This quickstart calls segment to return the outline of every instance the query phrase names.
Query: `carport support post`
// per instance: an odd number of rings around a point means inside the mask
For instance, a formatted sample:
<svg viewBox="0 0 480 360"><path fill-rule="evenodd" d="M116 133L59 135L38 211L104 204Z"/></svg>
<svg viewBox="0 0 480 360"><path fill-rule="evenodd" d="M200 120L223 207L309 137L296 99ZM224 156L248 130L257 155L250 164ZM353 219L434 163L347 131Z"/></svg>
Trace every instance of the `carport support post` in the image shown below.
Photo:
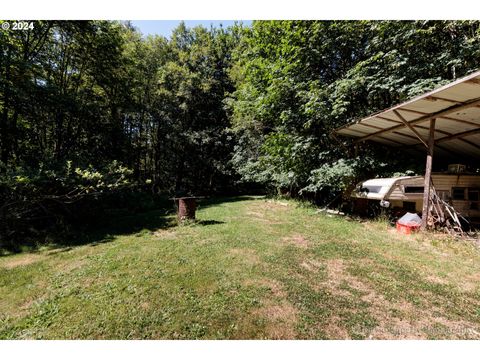
<svg viewBox="0 0 480 360"><path fill-rule="evenodd" d="M430 124L427 153L425 174L424 179L424 190L423 199L422 218L421 229L425 230L427 226L428 215L429 211L430 194L431 176L432 165L434 145L435 138L434 140L435 123L436 119L434 118L430 120Z"/></svg>

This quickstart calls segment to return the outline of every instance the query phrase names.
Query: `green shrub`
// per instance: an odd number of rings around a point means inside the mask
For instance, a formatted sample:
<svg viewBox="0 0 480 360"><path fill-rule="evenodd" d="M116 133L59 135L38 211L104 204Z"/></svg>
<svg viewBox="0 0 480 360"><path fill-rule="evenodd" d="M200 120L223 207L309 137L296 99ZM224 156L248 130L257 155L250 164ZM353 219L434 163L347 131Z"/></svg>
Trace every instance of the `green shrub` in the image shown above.
<svg viewBox="0 0 480 360"><path fill-rule="evenodd" d="M46 168L43 164L36 169L19 168L0 174L0 194L3 200L0 206L0 247L15 251L25 244L30 245L52 241L60 241L67 238L72 229L100 223L113 214L119 215L152 209L156 207L155 197L148 193L149 183L142 184L132 181L132 171L115 161L100 168L75 166L69 160L62 166Z"/></svg>

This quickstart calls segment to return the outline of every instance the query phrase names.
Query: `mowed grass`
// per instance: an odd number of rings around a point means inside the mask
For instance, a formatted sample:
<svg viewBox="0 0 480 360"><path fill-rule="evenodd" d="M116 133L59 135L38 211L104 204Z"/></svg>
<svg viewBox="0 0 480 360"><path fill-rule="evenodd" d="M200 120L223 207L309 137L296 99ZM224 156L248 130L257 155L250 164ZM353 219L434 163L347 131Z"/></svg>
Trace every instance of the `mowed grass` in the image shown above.
<svg viewBox="0 0 480 360"><path fill-rule="evenodd" d="M197 212L198 223L176 227L174 216L155 212L122 219L114 226L91 236L96 241L89 244L0 257L0 339L265 339L428 338L480 338L480 251L471 244L432 235L401 236L382 222L360 222L318 213L293 201L277 201L256 197L239 197L204 201Z"/></svg>

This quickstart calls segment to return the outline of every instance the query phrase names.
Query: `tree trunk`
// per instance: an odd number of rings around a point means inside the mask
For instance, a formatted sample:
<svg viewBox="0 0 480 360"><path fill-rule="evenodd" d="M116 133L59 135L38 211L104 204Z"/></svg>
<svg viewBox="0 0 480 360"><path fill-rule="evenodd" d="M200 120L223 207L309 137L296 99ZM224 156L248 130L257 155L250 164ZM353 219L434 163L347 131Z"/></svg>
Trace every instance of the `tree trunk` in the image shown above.
<svg viewBox="0 0 480 360"><path fill-rule="evenodd" d="M10 133L9 124L10 94L9 84L11 77L11 67L10 63L11 57L11 50L9 46L8 49L6 58L5 79L5 89L4 93L3 106L2 119L0 125L0 142L1 146L0 153L0 159L6 169L9 160L10 154L10 140L9 131ZM0 171L3 171L3 167Z"/></svg>

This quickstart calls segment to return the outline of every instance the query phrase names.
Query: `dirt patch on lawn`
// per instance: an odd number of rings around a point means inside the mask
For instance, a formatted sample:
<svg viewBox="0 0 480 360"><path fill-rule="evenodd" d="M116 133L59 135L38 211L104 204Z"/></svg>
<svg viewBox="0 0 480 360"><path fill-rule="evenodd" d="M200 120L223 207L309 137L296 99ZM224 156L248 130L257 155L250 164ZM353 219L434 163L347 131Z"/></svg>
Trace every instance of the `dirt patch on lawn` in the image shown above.
<svg viewBox="0 0 480 360"><path fill-rule="evenodd" d="M365 294L370 294L374 293L374 290L364 282L361 281L357 278L347 273L345 263L340 259L334 259L332 260L328 260L325 262L329 287L333 290L343 287L346 285Z"/></svg>
<svg viewBox="0 0 480 360"><path fill-rule="evenodd" d="M296 329L298 311L292 304L285 300L279 303L268 300L261 305L263 306L252 313L256 317L260 317L265 323L265 337L269 339L294 339L296 336Z"/></svg>
<svg viewBox="0 0 480 360"><path fill-rule="evenodd" d="M257 327L262 326L261 337L268 339L296 339L296 327L298 320L298 310L287 298L287 293L281 283L274 279L262 277L245 280L244 285L249 287L262 288L269 291L261 301L259 307L255 309L245 318L246 322L244 325L247 328Z"/></svg>
<svg viewBox="0 0 480 360"><path fill-rule="evenodd" d="M368 304L368 311L378 324L373 328L355 328L348 330L341 325L342 321L337 317L332 317L328 326L324 329L329 337L336 338L345 338L345 331L352 333L362 334L366 337L372 339L416 339L439 338L452 338L456 339L469 338L480 338L479 328L475 324L464 321L451 320L439 315L443 313L442 309L424 308L415 305L403 299L387 300L384 295L375 290L369 283L348 273L346 264L342 259L326 260L327 280L324 284L332 294L341 297L355 297Z"/></svg>
<svg viewBox="0 0 480 360"><path fill-rule="evenodd" d="M266 200L264 204L267 208L273 208L285 210L289 207L289 203L280 201L272 200Z"/></svg>
<svg viewBox="0 0 480 360"><path fill-rule="evenodd" d="M262 212L258 211L247 211L247 215L254 218L258 220L266 220L265 218L266 214Z"/></svg>
<svg viewBox="0 0 480 360"><path fill-rule="evenodd" d="M276 224L282 224L282 222L277 219L275 213L287 211L289 207L288 203L282 203L271 201L266 201L262 203L257 203L250 205L247 209L246 214L256 220L275 225Z"/></svg>
<svg viewBox="0 0 480 360"><path fill-rule="evenodd" d="M278 225L283 223L274 218L275 215L272 216L270 213L270 217L266 212L256 211L247 211L247 215L249 219L251 219L270 225Z"/></svg>
<svg viewBox="0 0 480 360"><path fill-rule="evenodd" d="M166 229L159 229L154 232L153 231L153 236L157 237L155 238L167 239L174 238L176 235L175 231Z"/></svg>
<svg viewBox="0 0 480 360"><path fill-rule="evenodd" d="M409 314L408 319L396 317L388 317L378 311L375 311L375 317L379 322L378 326L368 333L369 339L467 339L480 339L480 333L478 327L468 322L451 320L440 316L434 316L428 312L415 309ZM411 320L414 315L415 320Z"/></svg>
<svg viewBox="0 0 480 360"><path fill-rule="evenodd" d="M342 297L355 297L361 301L368 304L369 315L374 318L377 324L373 329L368 327L355 326L349 329L345 327L340 319L332 318L325 330L329 337L345 339L350 337L354 334L360 334L370 339L405 339L426 338L425 336L419 337L405 330L410 326L410 323L402 317L397 317L393 315L394 312L401 314L410 314L405 317L409 318L414 308L410 303L402 301L394 302L386 300L384 296L376 291L369 285L344 272L344 264L338 260L334 260L330 265L328 272L328 284L329 288L332 293Z"/></svg>
<svg viewBox="0 0 480 360"><path fill-rule="evenodd" d="M140 307L144 310L149 310L151 306L150 303L145 301L145 302L140 303Z"/></svg>
<svg viewBox="0 0 480 360"><path fill-rule="evenodd" d="M476 291L480 291L480 273L476 273L478 274L474 274L467 276L465 276L460 283L459 286L466 291L472 292Z"/></svg>
<svg viewBox="0 0 480 360"><path fill-rule="evenodd" d="M346 328L342 326L342 322L340 317L336 316L331 316L326 326L322 329L328 336L328 338L333 339L340 339L345 340L350 338L349 334Z"/></svg>
<svg viewBox="0 0 480 360"><path fill-rule="evenodd" d="M466 274L466 270L458 268L453 271L440 275L436 274L428 273L428 268L426 268L421 270L425 280L432 283L440 285L453 285L461 291L472 293L474 293L480 290L480 272L476 272L472 269L471 274ZM465 266L465 264L461 264L458 266Z"/></svg>
<svg viewBox="0 0 480 360"><path fill-rule="evenodd" d="M20 305L19 310L20 310L22 311L27 310L35 304L38 299L33 298L26 301Z"/></svg>
<svg viewBox="0 0 480 360"><path fill-rule="evenodd" d="M324 269L324 267L323 263L320 262L312 259L306 259L300 263L300 267L301 267L310 272L318 272L319 270Z"/></svg>
<svg viewBox="0 0 480 360"><path fill-rule="evenodd" d="M289 244L292 244L300 248L304 248L305 249L309 247L309 242L306 238L299 234L295 234L290 236L282 238L282 242Z"/></svg>
<svg viewBox="0 0 480 360"><path fill-rule="evenodd" d="M40 255L36 254L27 254L25 255L19 255L12 257L14 258L9 259L4 262L0 263L0 267L6 268L7 269L11 269L15 268L29 265L37 262L43 259L44 259L44 257Z"/></svg>

